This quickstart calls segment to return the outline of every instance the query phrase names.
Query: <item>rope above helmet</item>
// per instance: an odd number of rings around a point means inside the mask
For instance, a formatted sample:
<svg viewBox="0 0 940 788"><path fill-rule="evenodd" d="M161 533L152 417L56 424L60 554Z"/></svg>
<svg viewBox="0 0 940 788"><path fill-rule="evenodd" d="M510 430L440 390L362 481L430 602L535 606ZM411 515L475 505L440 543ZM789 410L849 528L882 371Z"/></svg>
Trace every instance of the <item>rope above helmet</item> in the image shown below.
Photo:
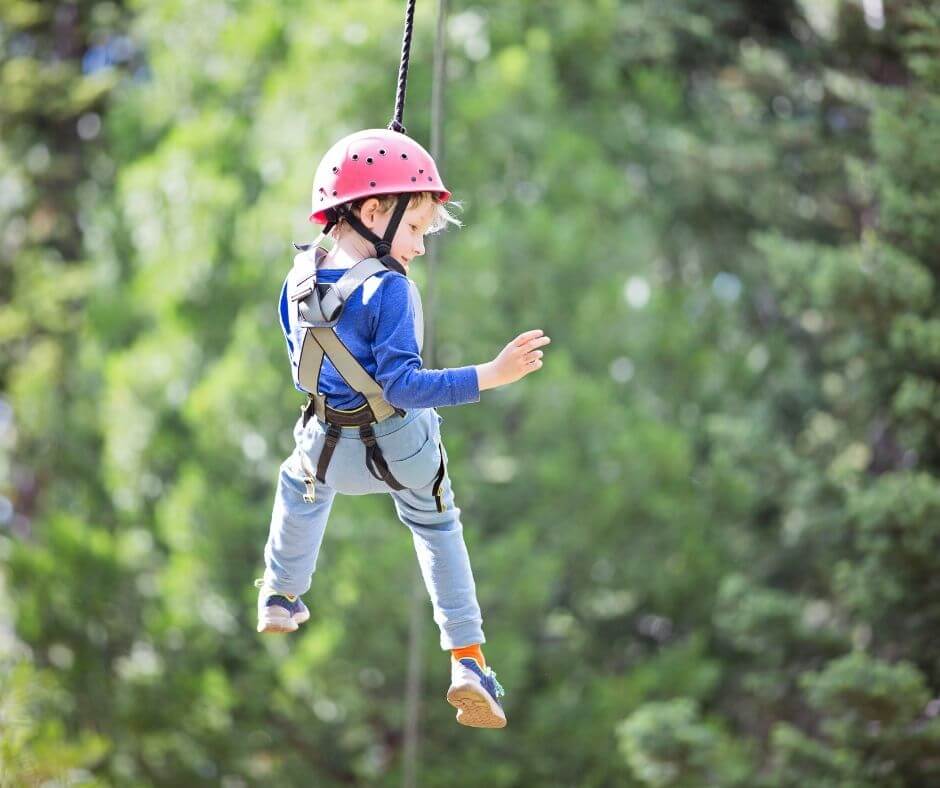
<svg viewBox="0 0 940 788"><path fill-rule="evenodd" d="M406 15L398 80L393 118L388 125L388 129L394 131L405 134L406 130L403 124L403 114L406 94L407 76L410 58L410 53L413 31L416 0L407 0L406 7Z"/></svg>
<svg viewBox="0 0 940 788"><path fill-rule="evenodd" d="M376 247L376 255L384 261L392 261L394 269L401 269L401 265L391 257L391 246L411 196L415 193L424 191L437 193L441 202L446 202L450 196L440 177L434 160L423 147L407 136L403 120L416 0L407 0L405 22L394 112L386 130L372 129L349 135L331 148L321 162L314 179L311 221L324 224L323 234L329 234L341 220L347 222L353 230ZM383 236L379 236L366 227L350 206L356 200L385 194L398 194L395 207Z"/></svg>

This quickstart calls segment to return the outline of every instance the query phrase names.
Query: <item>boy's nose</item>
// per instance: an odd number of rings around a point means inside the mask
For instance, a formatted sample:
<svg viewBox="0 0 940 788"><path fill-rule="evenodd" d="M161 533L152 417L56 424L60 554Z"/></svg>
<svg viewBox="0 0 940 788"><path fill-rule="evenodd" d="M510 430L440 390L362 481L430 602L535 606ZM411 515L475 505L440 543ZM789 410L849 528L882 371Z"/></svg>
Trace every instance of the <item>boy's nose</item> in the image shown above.
<svg viewBox="0 0 940 788"><path fill-rule="evenodd" d="M422 255L425 253L425 249L424 245L423 240L418 240L415 246L415 251L416 255Z"/></svg>

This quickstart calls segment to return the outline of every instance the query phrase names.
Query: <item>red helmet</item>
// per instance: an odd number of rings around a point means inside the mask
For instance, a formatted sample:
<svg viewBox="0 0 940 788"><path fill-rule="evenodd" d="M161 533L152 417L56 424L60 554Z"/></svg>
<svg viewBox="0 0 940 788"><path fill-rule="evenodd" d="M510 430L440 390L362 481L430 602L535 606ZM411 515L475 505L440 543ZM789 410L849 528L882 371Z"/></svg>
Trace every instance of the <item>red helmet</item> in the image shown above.
<svg viewBox="0 0 940 788"><path fill-rule="evenodd" d="M435 192L441 195L441 201L446 202L451 195L443 183L434 160L422 146L406 135L386 129L367 129L347 136L332 146L320 162L314 178L310 221L321 224L329 224L328 210L357 199L373 195L418 192Z"/></svg>

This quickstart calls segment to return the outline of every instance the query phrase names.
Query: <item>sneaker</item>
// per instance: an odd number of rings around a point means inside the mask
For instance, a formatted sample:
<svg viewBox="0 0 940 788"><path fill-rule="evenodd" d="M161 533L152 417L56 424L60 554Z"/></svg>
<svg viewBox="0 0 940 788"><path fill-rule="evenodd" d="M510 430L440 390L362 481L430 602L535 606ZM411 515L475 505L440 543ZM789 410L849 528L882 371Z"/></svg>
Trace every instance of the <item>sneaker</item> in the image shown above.
<svg viewBox="0 0 940 788"><path fill-rule="evenodd" d="M296 631L300 625L308 620L310 616L309 611L299 596L288 595L277 591L266 585L259 579L254 584L259 588L258 607L258 617L257 632L262 633L279 633Z"/></svg>
<svg viewBox="0 0 940 788"><path fill-rule="evenodd" d="M468 657L457 660L451 657L452 674L451 683L446 696L447 701L458 710L456 718L458 723L466 726L488 728L502 728L506 726L507 720L499 699L505 693L502 687L496 679L496 673L489 667L482 669L475 659Z"/></svg>

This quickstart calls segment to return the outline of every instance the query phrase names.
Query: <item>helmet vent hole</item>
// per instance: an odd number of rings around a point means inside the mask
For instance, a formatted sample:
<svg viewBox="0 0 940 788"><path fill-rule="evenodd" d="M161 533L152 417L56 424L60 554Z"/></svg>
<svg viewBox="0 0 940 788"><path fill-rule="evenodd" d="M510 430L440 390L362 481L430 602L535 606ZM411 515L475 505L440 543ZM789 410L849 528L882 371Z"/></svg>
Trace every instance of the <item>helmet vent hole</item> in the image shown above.
<svg viewBox="0 0 940 788"><path fill-rule="evenodd" d="M332 196L337 196L337 191L333 190L335 191L332 191Z"/></svg>
<svg viewBox="0 0 940 788"><path fill-rule="evenodd" d="M380 155L385 156L387 152L385 149L380 149L379 152Z"/></svg>
<svg viewBox="0 0 940 788"><path fill-rule="evenodd" d="M335 166L331 169L334 174L338 174L339 172L339 168Z"/></svg>
<svg viewBox="0 0 940 788"><path fill-rule="evenodd" d="M418 172L419 174L423 174L424 173L424 169L419 169Z"/></svg>
<svg viewBox="0 0 940 788"><path fill-rule="evenodd" d="M370 164L370 166L373 162L373 158L372 157L368 157L366 160L367 164Z"/></svg>
<svg viewBox="0 0 940 788"><path fill-rule="evenodd" d="M370 184L370 186L374 188L376 186L376 182L375 181L371 181Z"/></svg>
<svg viewBox="0 0 940 788"><path fill-rule="evenodd" d="M428 176L428 181L431 182L433 181L433 177L432 176Z"/></svg>
<svg viewBox="0 0 940 788"><path fill-rule="evenodd" d="M409 157L408 156L406 153L402 153L401 156L402 159L405 160Z"/></svg>
<svg viewBox="0 0 940 788"><path fill-rule="evenodd" d="M414 176L412 176L411 179L412 182L416 182L417 178Z"/></svg>
<svg viewBox="0 0 940 788"><path fill-rule="evenodd" d="M353 154L351 158L352 158L353 161L357 161L359 158L358 154Z"/></svg>

